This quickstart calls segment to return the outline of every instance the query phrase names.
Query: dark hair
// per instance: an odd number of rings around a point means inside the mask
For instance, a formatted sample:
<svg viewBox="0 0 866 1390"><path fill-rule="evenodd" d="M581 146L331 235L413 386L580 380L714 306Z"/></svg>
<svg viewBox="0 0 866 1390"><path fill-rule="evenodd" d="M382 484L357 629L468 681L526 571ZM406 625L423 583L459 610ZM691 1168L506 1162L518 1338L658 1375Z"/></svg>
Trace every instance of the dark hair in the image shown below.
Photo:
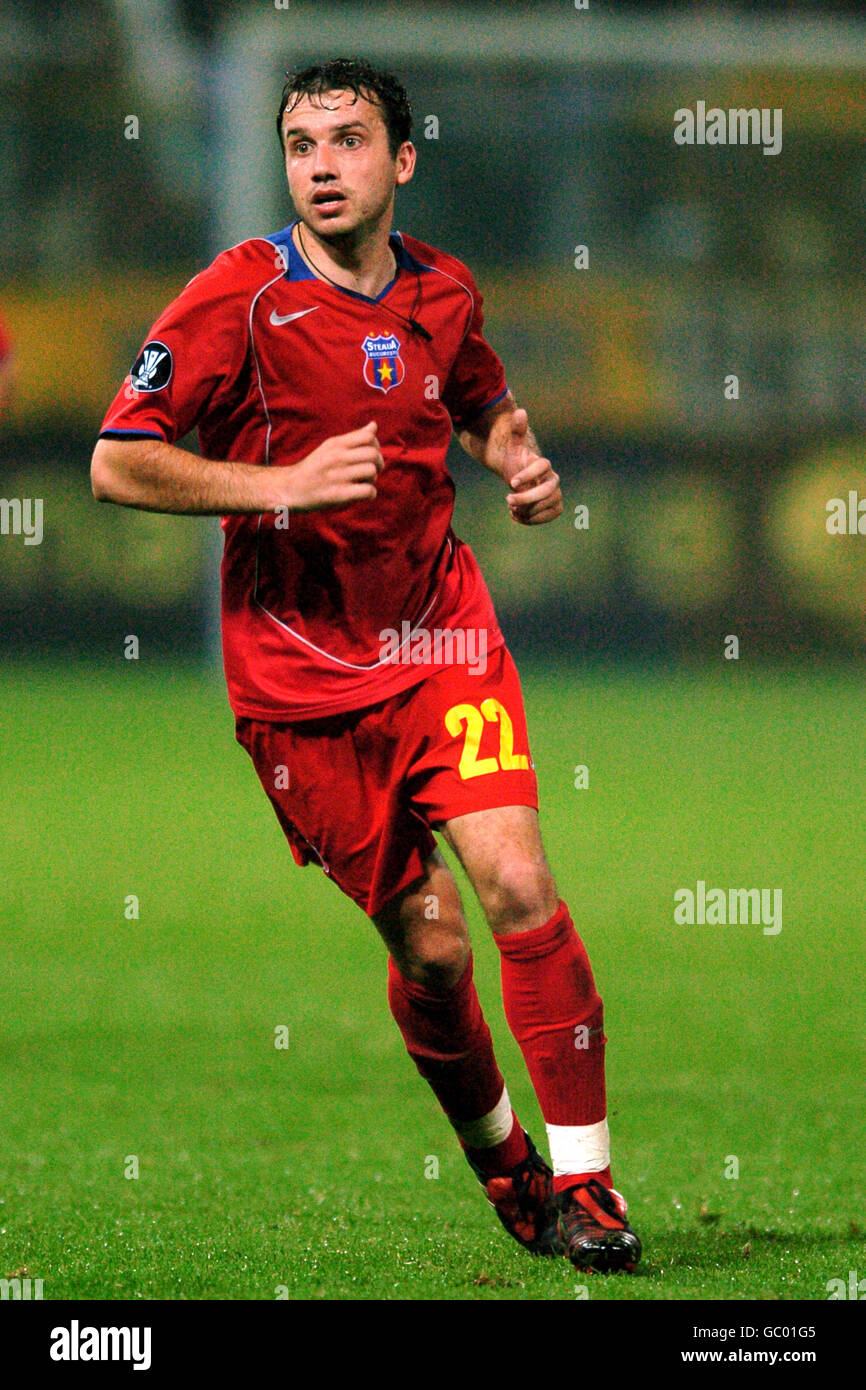
<svg viewBox="0 0 866 1390"><path fill-rule="evenodd" d="M321 98L323 94L333 91L353 91L356 99L362 97L380 106L387 132L391 155L395 158L401 144L411 138L413 118L411 105L404 87L391 73L378 70L362 58L345 59L341 58L310 66L287 76L277 118L277 134L283 147L282 126L284 111L293 109L304 96Z"/></svg>

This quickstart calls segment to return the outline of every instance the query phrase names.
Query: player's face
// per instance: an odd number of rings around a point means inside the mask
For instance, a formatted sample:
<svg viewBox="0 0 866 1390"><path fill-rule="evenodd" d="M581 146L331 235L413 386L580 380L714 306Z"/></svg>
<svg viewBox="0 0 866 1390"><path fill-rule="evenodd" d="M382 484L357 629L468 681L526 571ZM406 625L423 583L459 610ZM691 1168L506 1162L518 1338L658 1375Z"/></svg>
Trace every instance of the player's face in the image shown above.
<svg viewBox="0 0 866 1390"><path fill-rule="evenodd" d="M300 219L323 240L341 240L390 218L396 185L408 182L414 169L415 151L410 142L404 142L395 158L391 155L385 123L379 106L351 92L332 92L312 102L306 95L284 116L283 133L289 189Z"/></svg>

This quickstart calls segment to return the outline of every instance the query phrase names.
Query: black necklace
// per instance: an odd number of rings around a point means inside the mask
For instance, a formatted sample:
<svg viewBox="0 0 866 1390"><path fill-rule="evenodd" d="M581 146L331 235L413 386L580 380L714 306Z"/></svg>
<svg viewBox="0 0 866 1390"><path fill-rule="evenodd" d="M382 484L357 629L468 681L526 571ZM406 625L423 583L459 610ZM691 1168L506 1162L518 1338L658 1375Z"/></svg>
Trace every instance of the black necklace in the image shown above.
<svg viewBox="0 0 866 1390"><path fill-rule="evenodd" d="M415 268L416 284L416 291L410 316L406 317L388 305L367 295L361 296L385 311L392 314L410 327L411 331L419 335L428 342L432 341L432 336L414 317L421 294L421 281L420 272ZM334 287L343 290L347 288L340 285L318 267L310 258L303 241L300 221L297 222L299 244L304 257L313 270ZM395 254L395 273L399 268ZM360 293L355 290L351 293Z"/></svg>

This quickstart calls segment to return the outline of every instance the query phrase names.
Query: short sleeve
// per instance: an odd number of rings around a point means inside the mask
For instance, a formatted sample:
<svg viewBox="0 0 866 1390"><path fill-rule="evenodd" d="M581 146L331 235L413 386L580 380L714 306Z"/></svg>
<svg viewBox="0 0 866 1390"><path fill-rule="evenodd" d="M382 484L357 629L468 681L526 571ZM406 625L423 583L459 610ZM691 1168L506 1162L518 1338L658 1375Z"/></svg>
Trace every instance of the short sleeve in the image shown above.
<svg viewBox="0 0 866 1390"><path fill-rule="evenodd" d="M470 423L485 409L504 397L508 391L503 364L496 353L483 336L483 299L471 275L464 269L466 283L472 294L472 309L471 318L442 394L442 399L451 416L455 429L460 430Z"/></svg>
<svg viewBox="0 0 866 1390"><path fill-rule="evenodd" d="M196 427L205 411L217 409L220 397L230 397L247 361L248 339L245 298L224 255L193 279L157 319L102 424L99 437L156 437L172 444Z"/></svg>

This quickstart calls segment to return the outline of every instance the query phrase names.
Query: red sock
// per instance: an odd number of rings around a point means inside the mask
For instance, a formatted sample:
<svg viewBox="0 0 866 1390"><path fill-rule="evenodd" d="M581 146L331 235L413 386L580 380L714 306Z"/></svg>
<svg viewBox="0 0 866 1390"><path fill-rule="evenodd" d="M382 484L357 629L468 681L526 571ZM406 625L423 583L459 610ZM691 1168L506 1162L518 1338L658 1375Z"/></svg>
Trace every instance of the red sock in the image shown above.
<svg viewBox="0 0 866 1390"><path fill-rule="evenodd" d="M602 1001L596 990L586 950L576 932L565 903L560 901L557 910L547 922L531 930L495 936L500 951L504 1009L509 1026L523 1053L545 1122L550 1126L588 1126L604 1120L606 1113L603 1016ZM573 1184L576 1179L594 1176L611 1186L610 1168L598 1172L558 1175L553 1183L558 1190Z"/></svg>
<svg viewBox="0 0 866 1390"><path fill-rule="evenodd" d="M597 1172L572 1173L565 1175L555 1175L553 1179L553 1188L555 1193L559 1193L582 1182L586 1182L593 1179L601 1181L607 1188L612 1188L612 1179L610 1165Z"/></svg>
<svg viewBox="0 0 866 1390"><path fill-rule="evenodd" d="M419 1073L428 1081L468 1155L491 1175L505 1172L526 1157L527 1149L522 1129L509 1103L503 1079L494 1055L491 1037L474 985L472 957L457 985L447 993L436 993L404 977L389 956L388 973L388 994L391 1011Z"/></svg>

